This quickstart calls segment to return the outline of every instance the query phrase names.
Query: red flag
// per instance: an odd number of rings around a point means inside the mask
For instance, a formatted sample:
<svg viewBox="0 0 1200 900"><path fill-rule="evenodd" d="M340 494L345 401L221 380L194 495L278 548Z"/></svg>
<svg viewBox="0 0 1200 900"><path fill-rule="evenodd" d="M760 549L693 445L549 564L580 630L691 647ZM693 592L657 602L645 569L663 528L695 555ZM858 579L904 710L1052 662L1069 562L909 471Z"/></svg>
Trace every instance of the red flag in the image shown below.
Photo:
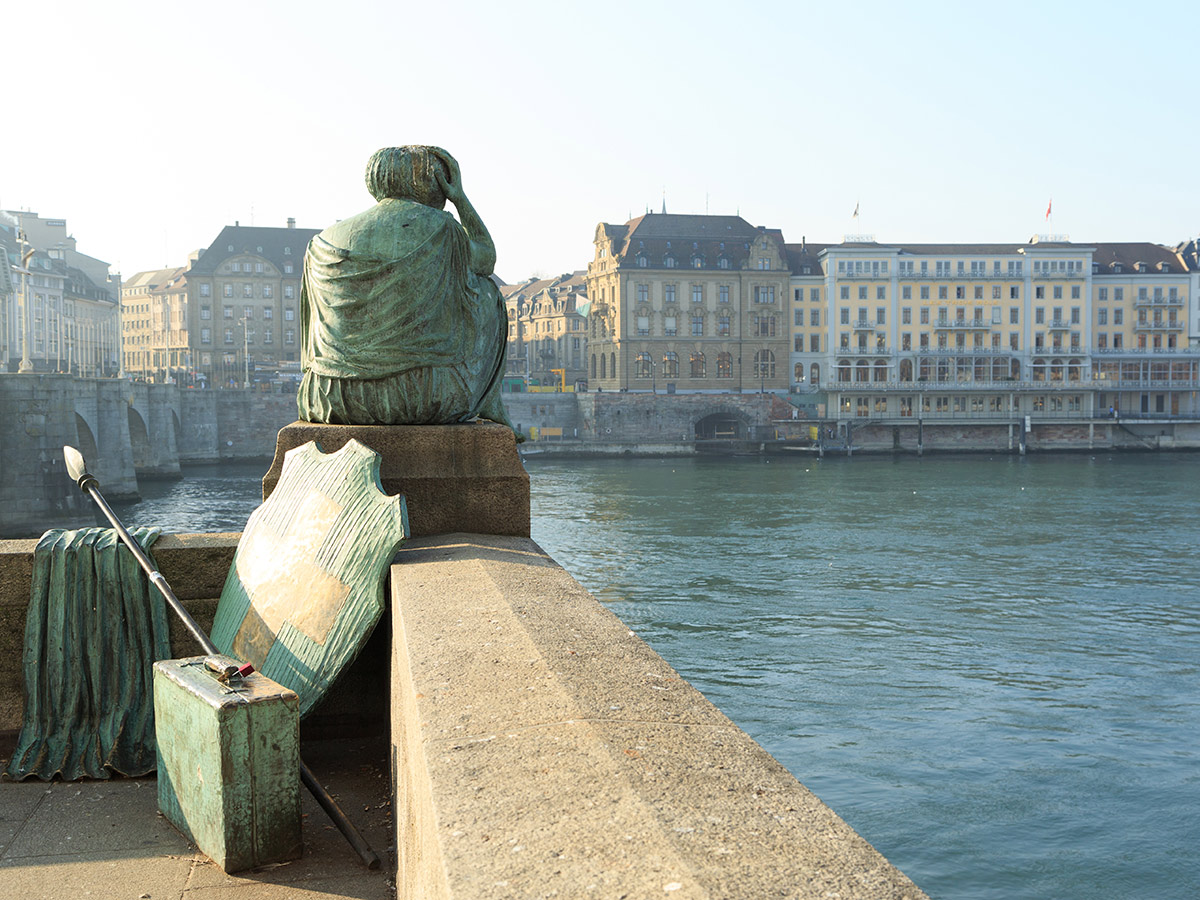
<svg viewBox="0 0 1200 900"><path fill-rule="evenodd" d="M1047 220L1050 218L1052 209L1052 198L1048 203L1047 209L1045 215Z"/></svg>

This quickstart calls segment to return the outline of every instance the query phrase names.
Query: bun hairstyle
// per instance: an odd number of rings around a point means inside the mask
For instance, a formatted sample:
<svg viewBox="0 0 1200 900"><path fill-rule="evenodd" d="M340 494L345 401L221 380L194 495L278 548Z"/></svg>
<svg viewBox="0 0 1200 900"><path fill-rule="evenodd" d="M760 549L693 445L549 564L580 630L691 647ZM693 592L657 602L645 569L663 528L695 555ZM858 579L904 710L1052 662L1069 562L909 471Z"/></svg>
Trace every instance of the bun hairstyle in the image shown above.
<svg viewBox="0 0 1200 900"><path fill-rule="evenodd" d="M407 199L438 209L445 208L446 198L435 175L438 170L448 177L449 170L444 160L446 152L436 147L420 145L409 145L398 147L382 148L374 153L368 162L365 175L366 185L372 196L378 201L386 199Z"/></svg>

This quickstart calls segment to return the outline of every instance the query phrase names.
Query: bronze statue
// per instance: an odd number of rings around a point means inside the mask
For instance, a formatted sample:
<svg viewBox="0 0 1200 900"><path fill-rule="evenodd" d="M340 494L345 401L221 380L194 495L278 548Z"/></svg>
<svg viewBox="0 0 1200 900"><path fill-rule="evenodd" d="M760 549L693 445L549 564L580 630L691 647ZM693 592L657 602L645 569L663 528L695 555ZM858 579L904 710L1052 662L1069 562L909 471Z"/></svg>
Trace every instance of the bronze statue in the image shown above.
<svg viewBox="0 0 1200 900"><path fill-rule="evenodd" d="M305 255L301 299L303 377L297 397L300 420L336 424L452 424L480 417L511 426L499 395L507 335L506 310L492 275L496 253L490 235L464 193L459 166L447 152L436 147L410 146L378 150L368 162L365 182L378 204L324 230L312 240ZM443 208L447 199L454 204L462 224Z"/></svg>

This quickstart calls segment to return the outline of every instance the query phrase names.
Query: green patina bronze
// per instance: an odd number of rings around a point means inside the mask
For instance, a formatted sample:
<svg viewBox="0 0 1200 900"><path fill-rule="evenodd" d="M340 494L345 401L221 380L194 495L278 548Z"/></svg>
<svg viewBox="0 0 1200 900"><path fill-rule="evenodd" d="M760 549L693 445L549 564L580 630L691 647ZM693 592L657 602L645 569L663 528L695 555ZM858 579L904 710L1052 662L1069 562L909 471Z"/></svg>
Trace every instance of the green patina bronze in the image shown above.
<svg viewBox="0 0 1200 900"><path fill-rule="evenodd" d="M404 497L384 495L379 484L380 455L353 439L336 452L324 455L313 441L287 452L279 482L269 498L251 515L242 536L217 609L210 637L220 652L251 663L258 672L298 694L301 717L316 706L345 667L357 656L384 609L383 585L387 567L409 528Z"/></svg>
<svg viewBox="0 0 1200 900"><path fill-rule="evenodd" d="M159 593L150 587L138 563L111 528L89 528L75 531L57 529L46 532L36 545L24 651L25 703L21 734L6 773L10 778L108 778L115 774L141 776L155 770L154 712L151 696L151 665L170 655L165 605ZM133 537L146 552L161 532L155 527L134 529Z"/></svg>
<svg viewBox="0 0 1200 900"><path fill-rule="evenodd" d="M458 164L446 151L433 147L410 146L378 150L367 164L367 185L378 204L329 228L313 238L305 255L301 307L303 377L298 395L299 419L309 422L358 425L453 424L480 417L511 426L499 395L507 335L506 309L493 278L495 251L490 235L464 193ZM462 224L443 208L447 200L454 204Z"/></svg>

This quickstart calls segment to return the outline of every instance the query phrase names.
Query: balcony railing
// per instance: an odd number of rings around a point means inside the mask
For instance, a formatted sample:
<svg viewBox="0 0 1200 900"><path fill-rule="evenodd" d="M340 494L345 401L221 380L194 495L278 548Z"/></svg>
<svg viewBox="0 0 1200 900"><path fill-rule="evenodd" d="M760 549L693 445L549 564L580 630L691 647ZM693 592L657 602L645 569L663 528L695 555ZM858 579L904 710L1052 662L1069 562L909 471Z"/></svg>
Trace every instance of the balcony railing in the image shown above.
<svg viewBox="0 0 1200 900"><path fill-rule="evenodd" d="M935 330L990 330L993 323L979 319L970 319L952 320L948 319L938 318L934 326Z"/></svg>
<svg viewBox="0 0 1200 900"><path fill-rule="evenodd" d="M1184 306L1184 299L1178 296L1174 297L1142 297L1140 296L1135 298L1134 303L1135 307L1174 307L1178 308Z"/></svg>
<svg viewBox="0 0 1200 900"><path fill-rule="evenodd" d="M1134 331L1181 331L1184 327L1183 323L1177 322L1157 322L1149 321L1145 322L1139 321L1134 324Z"/></svg>
<svg viewBox="0 0 1200 900"><path fill-rule="evenodd" d="M885 381L827 381L823 383L824 390L831 392L876 392L918 394L939 394L959 392L988 392L992 393L1046 391L1062 392L1079 391L1150 390L1192 390L1200 387L1200 377L1173 380L1151 379L1101 379L1089 378L1077 380L1013 381L1009 380Z"/></svg>

